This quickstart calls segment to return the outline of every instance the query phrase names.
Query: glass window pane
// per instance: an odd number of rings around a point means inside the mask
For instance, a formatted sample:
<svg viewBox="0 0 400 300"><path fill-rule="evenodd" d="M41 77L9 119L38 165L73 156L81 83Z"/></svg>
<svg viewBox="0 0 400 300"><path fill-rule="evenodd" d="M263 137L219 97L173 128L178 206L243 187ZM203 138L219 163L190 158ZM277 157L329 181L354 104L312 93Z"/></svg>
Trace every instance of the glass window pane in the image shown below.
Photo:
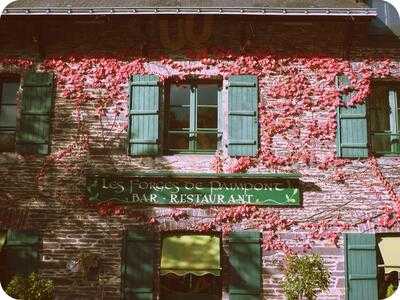
<svg viewBox="0 0 400 300"><path fill-rule="evenodd" d="M198 100L198 105L217 105L218 103L218 85L216 84L203 84L197 86Z"/></svg>
<svg viewBox="0 0 400 300"><path fill-rule="evenodd" d="M369 103L370 108L377 109L382 109L382 105L386 106L387 108L388 104L388 100L389 94L387 86L381 86L377 85L379 86L374 86L371 92L371 100Z"/></svg>
<svg viewBox="0 0 400 300"><path fill-rule="evenodd" d="M15 104L16 102L16 94L18 90L19 86L19 83L15 82L5 82L7 83L3 83L2 90L1 100L1 104Z"/></svg>
<svg viewBox="0 0 400 300"><path fill-rule="evenodd" d="M170 90L170 105L189 105L190 103L190 85L184 84L186 85L171 85Z"/></svg>
<svg viewBox="0 0 400 300"><path fill-rule="evenodd" d="M370 125L371 131L375 132L390 131L390 116L388 111L380 110L374 110L370 112Z"/></svg>
<svg viewBox="0 0 400 300"><path fill-rule="evenodd" d="M211 107L198 107L198 128L217 128L217 124L218 114L217 108Z"/></svg>
<svg viewBox="0 0 400 300"><path fill-rule="evenodd" d="M215 133L198 133L197 136L197 149L200 150L216 150L217 148L217 134Z"/></svg>
<svg viewBox="0 0 400 300"><path fill-rule="evenodd" d="M176 129L189 128L190 124L190 111L189 107L172 107L170 108L169 119L169 129Z"/></svg>
<svg viewBox="0 0 400 300"><path fill-rule="evenodd" d="M374 88L372 94L370 103L370 110L369 114L370 126L372 132L381 131L390 131L390 109L388 96L388 92L387 88L382 86L377 86L379 87Z"/></svg>
<svg viewBox="0 0 400 300"><path fill-rule="evenodd" d="M168 148L171 149L175 149L188 150L189 148L189 141L188 134L186 133L169 133L168 138Z"/></svg>
<svg viewBox="0 0 400 300"><path fill-rule="evenodd" d="M371 140L371 144L373 151L378 153L383 152L390 152L391 150L391 139L389 135L372 135Z"/></svg>
<svg viewBox="0 0 400 300"><path fill-rule="evenodd" d="M14 105L1 105L0 108L0 127L16 127L16 106Z"/></svg>

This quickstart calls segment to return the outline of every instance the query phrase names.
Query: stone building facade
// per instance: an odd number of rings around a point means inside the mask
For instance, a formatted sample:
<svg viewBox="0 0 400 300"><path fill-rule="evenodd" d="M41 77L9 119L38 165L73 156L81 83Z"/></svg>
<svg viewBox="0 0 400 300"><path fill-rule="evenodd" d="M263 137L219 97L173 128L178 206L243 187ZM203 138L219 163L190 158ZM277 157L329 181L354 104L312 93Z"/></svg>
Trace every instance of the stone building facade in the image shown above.
<svg viewBox="0 0 400 300"><path fill-rule="evenodd" d="M400 180L399 139L400 127L400 64L399 39L391 33L373 35L374 10L354 1L344 1L343 6L330 11L309 7L307 13L288 15L253 15L242 9L238 15L221 12L207 15L145 14L123 15L106 12L94 15L35 11L35 4L21 3L9 6L0 21L0 79L3 91L10 89L15 95L14 128L1 128L0 179L1 230L36 233L37 269L40 275L55 281L56 299L137 299L127 289L135 276L124 274L130 235L135 242L135 232L151 233L153 277L143 299L160 298L161 240L171 234L213 234L221 238L220 299L241 299L240 293L232 296L234 276L232 232L253 232L260 249L261 286L252 297L245 279L240 280L249 299L283 299L281 259L290 251L320 253L333 276L329 288L317 299L344 299L347 285L347 299L362 299L351 295L352 284L347 265L352 250L343 245L343 232L370 234L398 231ZM226 205L216 205L212 202L157 203L126 203L117 195L118 187L132 179L143 181L150 190L150 182L202 183L205 187L208 182L245 183L287 188L292 182L300 194L298 201L254 206L244 200ZM212 89L208 97L215 99L204 118L214 114L213 138L202 141L213 150L196 153L195 149L201 149L199 123L186 130L195 146L171 133L172 90L184 93L191 108L178 114L190 116L175 123L192 122L193 114L200 116L201 104L194 111L190 99L200 99L203 86ZM236 92L250 102L252 92L234 91L234 78L256 93L255 111L251 118L256 120L256 136L252 136L246 120L233 128L234 110L230 104ZM397 117L383 116L390 132L388 141L374 140L371 103L376 97L398 109ZM142 133L135 125L135 102L140 96L151 104L151 99L162 99L155 106L141 110L157 116L155 132ZM70 266L81 253L94 254L100 261L96 278L82 278L81 272L74 272ZM49 119L30 123L26 101L37 98L52 104L37 114ZM364 106L367 144L357 121L344 129L347 112ZM367 285L365 299L375 299L374 289ZM354 102L354 109L340 104L347 99ZM374 154L379 147L393 155ZM29 92L30 88L40 86L47 90ZM191 151L171 151L172 145ZM133 135L144 133L144 142ZM147 153L136 143L148 145ZM141 94L137 86L150 88ZM4 110L6 95L4 91L1 104ZM232 141L242 138L237 149ZM252 137L249 148L242 145ZM104 178L108 180L102 187L99 182ZM134 255L149 260L139 252Z"/></svg>

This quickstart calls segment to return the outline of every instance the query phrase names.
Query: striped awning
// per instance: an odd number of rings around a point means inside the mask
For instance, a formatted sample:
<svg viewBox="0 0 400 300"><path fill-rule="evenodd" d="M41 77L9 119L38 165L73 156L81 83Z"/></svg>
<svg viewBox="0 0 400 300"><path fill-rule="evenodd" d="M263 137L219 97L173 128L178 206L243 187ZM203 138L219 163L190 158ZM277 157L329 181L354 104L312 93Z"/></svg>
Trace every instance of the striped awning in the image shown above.
<svg viewBox="0 0 400 300"><path fill-rule="evenodd" d="M400 236L385 236L387 237L382 237L380 241L378 243L381 254L383 259L385 271L385 273L389 273L393 271L395 271L400 272Z"/></svg>
<svg viewBox="0 0 400 300"><path fill-rule="evenodd" d="M215 236L205 235L176 235L165 237L162 242L161 267L160 273L163 275L171 273L181 276L191 273L200 276L207 274L212 274L219 276L221 271L220 262L220 238Z"/></svg>

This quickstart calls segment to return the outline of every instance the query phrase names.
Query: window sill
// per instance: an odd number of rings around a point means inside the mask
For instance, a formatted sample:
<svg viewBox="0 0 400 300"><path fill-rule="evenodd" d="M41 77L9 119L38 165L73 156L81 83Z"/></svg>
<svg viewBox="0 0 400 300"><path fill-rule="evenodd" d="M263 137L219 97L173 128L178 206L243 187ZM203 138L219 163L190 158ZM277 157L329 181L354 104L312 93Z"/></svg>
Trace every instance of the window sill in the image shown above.
<svg viewBox="0 0 400 300"><path fill-rule="evenodd" d="M398 153L394 153L382 154L373 153L371 154L375 157L400 157L400 153L396 154Z"/></svg>
<svg viewBox="0 0 400 300"><path fill-rule="evenodd" d="M164 156L168 156L183 155L181 156L188 155L214 155L216 150L213 152L205 152L207 151L201 152L183 152L185 151L179 152L167 152L162 155Z"/></svg>

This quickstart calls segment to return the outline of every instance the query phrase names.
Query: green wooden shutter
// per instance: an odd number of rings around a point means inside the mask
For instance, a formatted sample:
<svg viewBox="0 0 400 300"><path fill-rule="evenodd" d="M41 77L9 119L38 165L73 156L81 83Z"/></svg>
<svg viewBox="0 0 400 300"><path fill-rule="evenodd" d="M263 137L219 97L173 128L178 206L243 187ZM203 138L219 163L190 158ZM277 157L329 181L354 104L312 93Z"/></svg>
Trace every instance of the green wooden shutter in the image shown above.
<svg viewBox="0 0 400 300"><path fill-rule="evenodd" d="M229 287L229 299L234 300L255 300L261 298L262 283L261 274L262 267L261 252L261 247L260 243L261 239L261 233L256 231L239 231L237 232L232 232L229 237L229 260L231 268L230 272L231 277Z"/></svg>
<svg viewBox="0 0 400 300"><path fill-rule="evenodd" d="M38 255L39 235L35 233L26 231L20 231L8 230L5 245L2 251L2 256L5 262L5 274L3 276L2 281L8 282L15 275L21 275L26 276L38 270L39 257Z"/></svg>
<svg viewBox="0 0 400 300"><path fill-rule="evenodd" d="M153 280L155 259L154 254L155 243L154 238L150 233L137 231L127 231L124 240L122 271L122 287L123 299L142 300L149 300L153 299Z"/></svg>
<svg viewBox="0 0 400 300"><path fill-rule="evenodd" d="M16 141L17 151L24 154L49 154L50 132L50 117L53 99L54 95L53 90L53 73L39 73L30 71L24 76L23 87L20 126L17 132Z"/></svg>
<svg viewBox="0 0 400 300"><path fill-rule="evenodd" d="M258 82L256 76L248 75L237 75L229 77L228 104L228 154L231 156L254 156L257 154L258 146Z"/></svg>
<svg viewBox="0 0 400 300"><path fill-rule="evenodd" d="M158 76L154 75L134 75L130 82L129 120L129 155L157 155L159 152L159 112L160 92L161 90Z"/></svg>
<svg viewBox="0 0 400 300"><path fill-rule="evenodd" d="M346 300L374 300L378 299L377 267L376 248L376 239L374 234L349 233L344 235L345 258L346 280Z"/></svg>
<svg viewBox="0 0 400 300"><path fill-rule="evenodd" d="M368 157L368 137L367 130L366 107L366 103L351 107L339 107L337 110L337 130L336 137L337 155L338 157L353 158ZM349 85L350 81L347 76L341 75L336 77L337 86ZM342 94L341 99L343 103L347 103L352 95L348 94Z"/></svg>

